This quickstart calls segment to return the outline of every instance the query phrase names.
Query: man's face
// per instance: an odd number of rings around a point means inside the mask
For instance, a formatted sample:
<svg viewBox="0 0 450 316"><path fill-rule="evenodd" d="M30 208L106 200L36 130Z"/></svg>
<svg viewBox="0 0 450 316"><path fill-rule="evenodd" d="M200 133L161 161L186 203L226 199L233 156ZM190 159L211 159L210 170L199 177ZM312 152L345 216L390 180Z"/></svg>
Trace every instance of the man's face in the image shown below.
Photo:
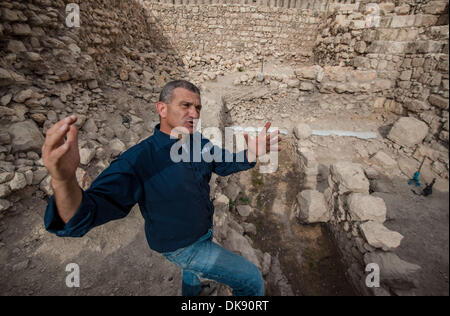
<svg viewBox="0 0 450 316"><path fill-rule="evenodd" d="M199 119L200 115L201 107L201 101L199 95L186 89L182 88L174 89L171 103L166 105L164 110L160 112L161 119L166 121L167 127L171 130L177 127L185 127L192 134L195 128L194 123L194 119Z"/></svg>

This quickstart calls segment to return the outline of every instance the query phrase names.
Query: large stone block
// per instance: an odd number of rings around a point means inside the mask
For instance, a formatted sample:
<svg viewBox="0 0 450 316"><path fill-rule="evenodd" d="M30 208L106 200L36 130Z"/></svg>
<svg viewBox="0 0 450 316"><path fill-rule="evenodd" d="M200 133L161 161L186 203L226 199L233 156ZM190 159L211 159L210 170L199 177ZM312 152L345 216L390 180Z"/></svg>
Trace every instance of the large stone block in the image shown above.
<svg viewBox="0 0 450 316"><path fill-rule="evenodd" d="M353 193L349 195L347 202L348 208L350 216L353 221L374 221L380 223L384 223L386 219L386 215L387 211L385 202L382 198L373 196L368 194Z"/></svg>
<svg viewBox="0 0 450 316"><path fill-rule="evenodd" d="M13 179L9 182L9 185L12 191L20 190L20 189L24 188L27 184L27 183L26 179L23 173L17 172L16 172Z"/></svg>
<svg viewBox="0 0 450 316"><path fill-rule="evenodd" d="M408 290L417 287L416 274L421 268L420 266L401 260L396 254L388 252L387 253L378 251L374 252L369 252L364 255L364 261L367 266L370 263L378 265L380 269L381 283L395 289L399 289Z"/></svg>
<svg viewBox="0 0 450 316"><path fill-rule="evenodd" d="M394 12L393 11L395 7L395 4L391 2L386 2L384 3L380 3L379 6L381 12L385 15L388 13Z"/></svg>
<svg viewBox="0 0 450 316"><path fill-rule="evenodd" d="M410 8L411 7L407 4L403 4L399 6L397 6L394 10L394 12L398 15L405 15L409 14Z"/></svg>
<svg viewBox="0 0 450 316"><path fill-rule="evenodd" d="M448 0L446 1L431 1L426 4L422 7L424 13L429 14L433 14L433 15L446 13L448 9Z"/></svg>
<svg viewBox="0 0 450 316"><path fill-rule="evenodd" d="M406 51L409 53L416 53L420 54L433 53L440 53L442 50L445 44L446 43L442 41L438 41L428 40L427 41L421 40L415 40L417 41L407 42L407 46Z"/></svg>
<svg viewBox="0 0 450 316"><path fill-rule="evenodd" d="M298 123L294 128L293 132L296 137L296 138L300 140L309 138L312 134L312 131L309 125L307 124L302 123Z"/></svg>
<svg viewBox="0 0 450 316"><path fill-rule="evenodd" d="M240 205L236 207L236 208L238 212L242 217L246 217L250 215L252 213L252 209L251 206L247 205Z"/></svg>
<svg viewBox="0 0 450 316"><path fill-rule="evenodd" d="M413 99L408 99L404 101L404 105L408 110L412 112L419 113L427 110L431 108L430 107L427 102L419 100Z"/></svg>
<svg viewBox="0 0 450 316"><path fill-rule="evenodd" d="M417 15L415 21L414 26L417 27L428 27L436 25L438 21L439 17L434 15Z"/></svg>
<svg viewBox="0 0 450 316"><path fill-rule="evenodd" d="M26 52L27 50L24 45L22 41L14 40L10 40L8 43L7 47L7 51L8 51L14 54L19 54L23 52Z"/></svg>
<svg viewBox="0 0 450 316"><path fill-rule="evenodd" d="M449 102L448 98L445 98L441 96L433 94L428 98L428 100L431 104L440 108L444 110L447 110L449 107Z"/></svg>
<svg viewBox="0 0 450 316"><path fill-rule="evenodd" d="M3 14L2 15L4 21L15 22L22 20L20 18L21 13L20 11L12 10L11 10L7 8L3 8L2 11Z"/></svg>
<svg viewBox="0 0 450 316"><path fill-rule="evenodd" d="M3 199L0 199L0 212L3 211L4 211L10 208L13 204L7 200Z"/></svg>
<svg viewBox="0 0 450 316"><path fill-rule="evenodd" d="M330 174L332 181L338 185L339 190L341 194L348 192L368 193L370 184L367 178L361 165L355 163L343 161L331 165L330 170Z"/></svg>
<svg viewBox="0 0 450 316"><path fill-rule="evenodd" d="M13 24L12 29L13 34L19 36L27 36L32 34L30 26L28 24L24 24L16 23L18 24Z"/></svg>
<svg viewBox="0 0 450 316"><path fill-rule="evenodd" d="M228 184L224 191L224 193L227 197L233 201L235 201L237 197L241 191L241 189L238 185L234 183L229 183L231 184Z"/></svg>
<svg viewBox="0 0 450 316"><path fill-rule="evenodd" d="M387 54L402 54L405 52L406 46L406 42L384 41L375 41L368 47L367 51L370 53Z"/></svg>
<svg viewBox="0 0 450 316"><path fill-rule="evenodd" d="M391 130L387 136L389 139L402 146L409 147L416 145L421 143L428 133L429 128L426 123L412 117L402 117L396 122L394 124Z"/></svg>
<svg viewBox="0 0 450 316"><path fill-rule="evenodd" d="M316 79L321 69L322 68L318 65L313 65L315 66L307 66L295 69L294 72L298 79Z"/></svg>
<svg viewBox="0 0 450 316"><path fill-rule="evenodd" d="M312 190L304 190L297 195L297 210L296 214L299 219L302 223L307 223L328 222L330 219L330 212L329 212L325 201L324 196L321 192Z"/></svg>
<svg viewBox="0 0 450 316"><path fill-rule="evenodd" d="M398 115L406 115L407 111L406 110L401 103L397 102L394 100L387 100L384 104L384 108L388 111L389 111Z"/></svg>
<svg viewBox="0 0 450 316"><path fill-rule="evenodd" d="M308 168L309 169L315 169L317 170L318 166L318 164L315 156L313 151L305 148L302 148L301 142L299 140L298 148L297 152L299 153L300 167L302 169ZM316 172L315 174L317 175L317 171Z"/></svg>
<svg viewBox="0 0 450 316"><path fill-rule="evenodd" d="M396 249L401 243L403 237L400 233L390 230L380 223L373 221L369 221L360 225L361 232L370 246L383 249L385 251L390 251Z"/></svg>
<svg viewBox="0 0 450 316"><path fill-rule="evenodd" d="M417 29L400 29L396 37L396 40L399 41L412 41L416 40L419 34L419 30Z"/></svg>
<svg viewBox="0 0 450 316"><path fill-rule="evenodd" d="M11 135L12 141L12 152L15 153L21 151L32 151L40 153L44 142L44 138L41 132L35 122L31 120L27 120L22 122L16 123L11 126L8 131Z"/></svg>
<svg viewBox="0 0 450 316"><path fill-rule="evenodd" d="M13 71L2 68L0 68L0 87L4 86L13 85L22 85L30 83L23 77L24 76Z"/></svg>
<svg viewBox="0 0 450 316"><path fill-rule="evenodd" d="M231 251L239 254L257 266L261 271L262 267L261 264L254 250L246 238L233 229L230 228L228 231L227 237L223 245Z"/></svg>
<svg viewBox="0 0 450 316"><path fill-rule="evenodd" d="M324 76L326 80L332 81L345 82L346 80L346 73L349 69L345 67L333 66L327 66L325 67L324 68Z"/></svg>
<svg viewBox="0 0 450 316"><path fill-rule="evenodd" d="M360 70L355 70L347 73L347 79L349 82L354 81L358 83L365 82L370 82L377 78L377 74L375 70L368 70L364 71Z"/></svg>
<svg viewBox="0 0 450 316"><path fill-rule="evenodd" d="M415 18L415 16L413 15L408 15L404 16L393 16L391 22L390 27L395 28L411 27L414 26Z"/></svg>

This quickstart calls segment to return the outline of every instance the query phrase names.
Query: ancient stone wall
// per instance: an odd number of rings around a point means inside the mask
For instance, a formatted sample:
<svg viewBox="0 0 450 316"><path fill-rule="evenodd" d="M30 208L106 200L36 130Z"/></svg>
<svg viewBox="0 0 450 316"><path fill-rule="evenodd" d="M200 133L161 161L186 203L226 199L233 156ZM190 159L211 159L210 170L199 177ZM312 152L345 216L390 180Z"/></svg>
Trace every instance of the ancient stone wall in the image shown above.
<svg viewBox="0 0 450 316"><path fill-rule="evenodd" d="M261 56L281 57L299 62L308 62L312 55L312 50L317 33L317 26L320 20L319 12L311 10L300 10L281 7L256 6L233 4L187 5L175 5L148 1L143 3L151 16L151 24L157 28L161 28L170 45L176 49L179 55L183 57L184 64L191 68L209 68L213 71L231 69L233 64L240 62L246 66L260 64Z"/></svg>
<svg viewBox="0 0 450 316"><path fill-rule="evenodd" d="M99 162L100 168L104 168L114 157L152 132L151 122L155 120L154 106L146 103L151 100L155 101L162 86L171 79L186 77L179 62L169 49L160 52L154 42L161 43L163 38L160 32L148 28L146 11L136 2L112 1L80 1L80 27L68 27L66 5L73 1L57 1L43 0L39 1L0 1L0 126L0 165L2 172L0 194L3 210L11 206L4 198L28 185L39 185L42 193L51 194L50 179L40 157L46 131L60 119L74 113L78 118L76 125L79 129L79 146L82 166L77 174L84 179L85 171L92 160ZM136 102L132 105L120 98L111 102L104 92L105 88L121 90L136 89L134 93L130 91L124 95L132 94L143 103L138 107ZM108 121L106 113L115 113L116 118ZM82 188L88 188L90 181L83 180Z"/></svg>
<svg viewBox="0 0 450 316"><path fill-rule="evenodd" d="M321 65L352 66L358 69L376 72L376 77L385 80L387 88L377 93L373 105L375 110L386 110L401 116L414 116L427 123L430 128L426 141L431 142L435 141L448 148L448 99L449 95L448 78L448 41L449 37L448 20L448 1L408 1L392 2L376 1L375 6L360 2L339 7L324 20L314 50L316 62ZM371 7L375 10L376 14L369 12Z"/></svg>
<svg viewBox="0 0 450 316"><path fill-rule="evenodd" d="M213 4L228 5L236 4L241 5L262 6L274 8L306 9L316 10L321 11L327 10L327 8L335 3L344 2L345 0L332 1L326 0L150 0L153 2L166 4L185 5L209 5ZM349 2L353 2L356 0L346 0Z"/></svg>

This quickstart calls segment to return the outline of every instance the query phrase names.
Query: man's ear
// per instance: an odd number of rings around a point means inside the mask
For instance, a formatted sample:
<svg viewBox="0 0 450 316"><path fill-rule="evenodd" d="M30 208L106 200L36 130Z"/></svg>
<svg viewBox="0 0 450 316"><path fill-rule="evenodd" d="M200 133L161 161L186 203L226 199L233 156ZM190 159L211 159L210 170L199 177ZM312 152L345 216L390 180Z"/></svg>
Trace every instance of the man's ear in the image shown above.
<svg viewBox="0 0 450 316"><path fill-rule="evenodd" d="M159 114L162 119L165 119L167 115L167 104L166 104L162 102L157 102L156 105L157 110Z"/></svg>

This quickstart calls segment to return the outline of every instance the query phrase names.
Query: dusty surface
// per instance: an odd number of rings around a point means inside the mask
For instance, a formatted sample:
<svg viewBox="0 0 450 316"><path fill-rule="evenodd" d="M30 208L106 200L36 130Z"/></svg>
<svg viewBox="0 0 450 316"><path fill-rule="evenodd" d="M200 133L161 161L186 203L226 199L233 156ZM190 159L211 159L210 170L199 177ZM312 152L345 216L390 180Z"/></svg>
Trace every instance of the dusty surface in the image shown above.
<svg viewBox="0 0 450 316"><path fill-rule="evenodd" d="M59 238L47 232L43 226L43 217L46 205L43 200L24 193L23 199L14 205L7 217L2 219L1 230L2 247L0 249L1 270L0 295L177 295L181 281L179 270L159 254L149 248L145 239L143 218L136 206L124 220L110 222L93 230L81 238ZM68 263L75 263L79 265L80 273L80 288L66 286L66 278L71 271L65 271Z"/></svg>
<svg viewBox="0 0 450 316"><path fill-rule="evenodd" d="M385 227L400 232L405 237L401 245L395 252L403 259L420 265L423 269L419 272L418 281L421 285L416 291L416 295L449 295L449 206L449 193L434 190L432 196L418 196L413 193L405 178L394 178L391 184L394 189L392 193L377 192L376 195L384 199L388 208L388 220Z"/></svg>

